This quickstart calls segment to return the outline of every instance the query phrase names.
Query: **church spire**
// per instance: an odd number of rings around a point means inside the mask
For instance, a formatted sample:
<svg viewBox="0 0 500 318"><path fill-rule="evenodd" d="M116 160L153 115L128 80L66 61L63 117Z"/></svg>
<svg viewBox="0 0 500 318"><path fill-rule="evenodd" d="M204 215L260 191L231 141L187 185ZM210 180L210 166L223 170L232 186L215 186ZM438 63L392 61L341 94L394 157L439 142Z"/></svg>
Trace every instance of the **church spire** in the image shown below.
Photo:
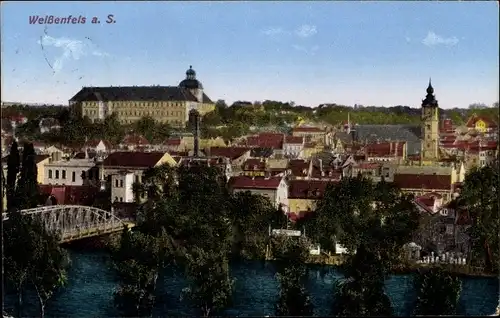
<svg viewBox="0 0 500 318"><path fill-rule="evenodd" d="M431 82L431 78L429 78L429 83L428 87L426 91L427 93L426 97L422 102L422 107L426 106L437 107L438 105L438 103L434 95L434 89L432 86Z"/></svg>

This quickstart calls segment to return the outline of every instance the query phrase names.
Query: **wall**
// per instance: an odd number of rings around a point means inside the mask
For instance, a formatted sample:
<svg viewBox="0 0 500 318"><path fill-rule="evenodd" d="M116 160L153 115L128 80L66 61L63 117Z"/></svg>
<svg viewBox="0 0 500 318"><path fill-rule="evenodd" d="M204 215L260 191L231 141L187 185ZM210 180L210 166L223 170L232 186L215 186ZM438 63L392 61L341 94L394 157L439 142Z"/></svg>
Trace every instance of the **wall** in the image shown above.
<svg viewBox="0 0 500 318"><path fill-rule="evenodd" d="M290 212L298 214L300 212L306 211L311 210L309 211L314 211L316 207L316 200L304 199L288 199Z"/></svg>
<svg viewBox="0 0 500 318"><path fill-rule="evenodd" d="M131 172L130 173L118 174L112 175L111 180L111 202L134 202L133 185L135 181L135 174Z"/></svg>

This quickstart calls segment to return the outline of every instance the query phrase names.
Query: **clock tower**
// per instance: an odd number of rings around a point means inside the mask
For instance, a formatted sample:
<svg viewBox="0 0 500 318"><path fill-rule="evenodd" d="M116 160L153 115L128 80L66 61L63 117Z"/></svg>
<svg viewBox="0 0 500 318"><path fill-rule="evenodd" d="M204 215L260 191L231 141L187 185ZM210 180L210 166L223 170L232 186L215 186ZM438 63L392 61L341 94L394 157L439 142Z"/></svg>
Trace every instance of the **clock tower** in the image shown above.
<svg viewBox="0 0 500 318"><path fill-rule="evenodd" d="M422 127L421 150L421 163L427 163L427 164L436 162L438 159L439 129L439 108L438 103L434 95L434 90L431 84L431 80L430 79L426 97L422 102L422 112L421 123Z"/></svg>

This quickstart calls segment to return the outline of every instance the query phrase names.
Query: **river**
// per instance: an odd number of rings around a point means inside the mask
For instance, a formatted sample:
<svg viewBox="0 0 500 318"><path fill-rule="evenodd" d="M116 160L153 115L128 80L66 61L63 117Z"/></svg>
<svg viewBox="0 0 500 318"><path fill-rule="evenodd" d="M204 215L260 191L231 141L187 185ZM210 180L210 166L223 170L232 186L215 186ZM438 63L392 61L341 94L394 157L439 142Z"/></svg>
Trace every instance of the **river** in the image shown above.
<svg viewBox="0 0 500 318"><path fill-rule="evenodd" d="M94 252L70 250L72 260L67 286L59 290L48 303L46 309L46 317L119 317L118 313L113 306L113 290L118 286L113 270L109 268L109 258L104 252ZM236 280L233 301L226 314L233 316L252 316L273 315L274 311L273 307L278 295L278 287L272 263L249 261L232 265L232 275ZM499 300L499 280L494 278L464 278L458 313L462 315L488 315L494 312ZM162 274L163 284L158 285L158 297L153 316L191 316L197 314L189 305L179 300L180 291L187 285L181 273L171 269L166 269ZM311 266L309 272L308 290L315 306L315 316L328 315L331 302L332 283L341 274L326 266ZM386 287L393 304L395 315L402 316L411 314L414 291L410 275L397 275L388 279ZM33 293L27 292L23 316L30 317L38 316L36 299ZM15 299L12 295L6 295L5 300L6 311L12 312Z"/></svg>

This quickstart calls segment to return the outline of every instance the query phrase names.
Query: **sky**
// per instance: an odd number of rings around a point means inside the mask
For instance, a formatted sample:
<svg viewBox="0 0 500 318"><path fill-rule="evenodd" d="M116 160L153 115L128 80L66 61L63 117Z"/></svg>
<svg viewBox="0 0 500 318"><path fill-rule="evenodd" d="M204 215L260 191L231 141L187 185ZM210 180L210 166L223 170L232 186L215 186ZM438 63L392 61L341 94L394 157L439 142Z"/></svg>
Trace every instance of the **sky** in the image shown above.
<svg viewBox="0 0 500 318"><path fill-rule="evenodd" d="M213 100L223 99L229 104L237 100L250 101L276 100L314 107L322 103L353 104L383 106L404 105L420 107L430 77L441 108L466 107L474 102L490 105L499 100L499 19L497 2L386 1L382 2L335 1L287 2L49 2L5 2L1 4L2 101L64 104L84 86L144 86L152 85L175 86L185 78L185 71L192 65L208 96ZM86 23L66 24L40 24L39 18L62 18L70 15Z"/></svg>

